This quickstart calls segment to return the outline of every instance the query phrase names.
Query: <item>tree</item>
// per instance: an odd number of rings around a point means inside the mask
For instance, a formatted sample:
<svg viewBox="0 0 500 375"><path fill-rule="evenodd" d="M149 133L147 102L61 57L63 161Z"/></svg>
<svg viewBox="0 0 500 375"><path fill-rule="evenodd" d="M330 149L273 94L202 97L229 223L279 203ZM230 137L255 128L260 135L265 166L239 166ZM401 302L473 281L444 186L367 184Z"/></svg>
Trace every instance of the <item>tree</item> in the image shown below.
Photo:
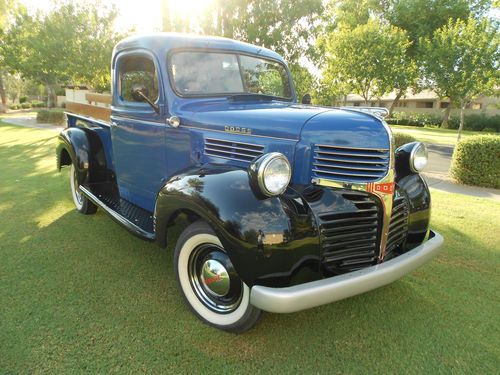
<svg viewBox="0 0 500 375"><path fill-rule="evenodd" d="M323 84L338 87L338 91L344 93L353 92L362 96L366 103L374 97L382 96L394 88L394 80L401 74L401 70L407 69L406 58L406 52L411 44L408 40L406 32L393 26L385 25L377 21L369 20L367 24L361 25L353 29L346 28L332 32L326 37L326 68L323 72Z"/></svg>
<svg viewBox="0 0 500 375"><path fill-rule="evenodd" d="M420 39L432 36L435 30L445 25L449 19L466 19L472 15L477 18L485 14L491 5L491 0L347 0L331 0L327 5L324 19L326 32L344 28L353 29L358 26L366 23L370 20L378 20L384 24L389 24L406 31L409 39L412 43L407 50L404 66L409 69L400 69L394 79L395 98L390 107L391 116L395 103L411 89L415 92L420 91L422 87L419 80L421 76L422 60L418 45ZM320 43L317 48L323 49Z"/></svg>
<svg viewBox="0 0 500 375"><path fill-rule="evenodd" d="M290 70L293 80L298 100L300 101L302 97L306 94L312 94L313 89L314 85L314 76L310 73L308 69L302 66L297 63L289 65Z"/></svg>
<svg viewBox="0 0 500 375"><path fill-rule="evenodd" d="M459 140L463 129L464 111L467 104L477 96L491 93L500 84L499 63L500 53L499 36L496 28L492 27L487 20L479 21L471 17L467 20L451 20L443 27L437 30L432 37L421 40L421 50L425 57L425 72L431 86L440 96L449 98L453 102L460 103L460 125L458 135Z"/></svg>
<svg viewBox="0 0 500 375"><path fill-rule="evenodd" d="M0 0L0 112L4 112L6 110L6 106L7 98L4 86L4 77L6 72L4 59L1 48L3 44L3 33L9 22L9 18L14 11L17 3L13 0Z"/></svg>
<svg viewBox="0 0 500 375"><path fill-rule="evenodd" d="M203 33L223 36L240 40L270 48L279 53L290 63L296 63L299 58L311 52L312 41L315 22L323 9L321 0L217 0L200 21L201 28Z"/></svg>
<svg viewBox="0 0 500 375"><path fill-rule="evenodd" d="M117 15L116 8L103 6L100 2L96 2L88 4L75 4L68 2L59 4L52 12L45 15L32 16L23 11L19 13L5 34L2 51L7 65L14 71L21 73L23 77L45 85L48 93L50 107L53 103L56 85L68 83L90 85L99 90L108 89L110 80L109 65L113 47L122 36L116 33L113 28L114 21Z"/></svg>

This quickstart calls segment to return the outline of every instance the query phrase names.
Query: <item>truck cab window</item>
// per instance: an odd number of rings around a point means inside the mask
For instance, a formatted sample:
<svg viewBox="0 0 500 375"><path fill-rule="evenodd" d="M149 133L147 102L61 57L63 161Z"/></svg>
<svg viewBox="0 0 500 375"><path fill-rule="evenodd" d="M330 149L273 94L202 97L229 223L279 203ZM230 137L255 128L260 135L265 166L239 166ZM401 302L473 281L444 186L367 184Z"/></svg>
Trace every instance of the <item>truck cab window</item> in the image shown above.
<svg viewBox="0 0 500 375"><path fill-rule="evenodd" d="M158 79L154 63L149 56L137 55L136 55L122 57L119 61L119 89L121 100L129 102L136 102L132 96L132 87L136 85L143 85L146 89L145 93L154 103L158 98Z"/></svg>

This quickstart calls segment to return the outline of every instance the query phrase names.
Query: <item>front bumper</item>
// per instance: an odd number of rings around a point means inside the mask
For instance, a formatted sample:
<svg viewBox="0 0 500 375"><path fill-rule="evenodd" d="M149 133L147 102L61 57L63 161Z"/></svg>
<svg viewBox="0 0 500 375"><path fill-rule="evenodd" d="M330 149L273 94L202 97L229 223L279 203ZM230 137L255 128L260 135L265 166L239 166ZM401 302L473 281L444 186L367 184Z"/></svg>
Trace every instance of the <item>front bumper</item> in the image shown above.
<svg viewBox="0 0 500 375"><path fill-rule="evenodd" d="M277 313L290 313L330 303L366 292L388 284L398 279L427 262L439 253L444 240L439 233L431 231L428 240L410 251L386 262L360 270L329 278L284 288L275 288L257 285L252 287L250 297L251 304L265 311Z"/></svg>

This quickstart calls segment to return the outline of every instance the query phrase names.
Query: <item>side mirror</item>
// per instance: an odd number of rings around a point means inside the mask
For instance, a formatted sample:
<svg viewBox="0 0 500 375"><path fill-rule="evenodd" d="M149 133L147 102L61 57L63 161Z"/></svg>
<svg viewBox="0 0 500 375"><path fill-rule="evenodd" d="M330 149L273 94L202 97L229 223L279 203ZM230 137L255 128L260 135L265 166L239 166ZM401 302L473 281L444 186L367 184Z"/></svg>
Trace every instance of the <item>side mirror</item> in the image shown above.
<svg viewBox="0 0 500 375"><path fill-rule="evenodd" d="M142 102L146 101L145 97L147 98L149 94L148 90L146 86L142 84L134 84L131 89L131 95L134 100L138 102Z"/></svg>
<svg viewBox="0 0 500 375"><path fill-rule="evenodd" d="M134 84L132 87L131 91L131 95L134 100L134 101L141 102L146 102L154 109L156 113L160 114L160 109L158 105L153 102L148 96L149 92L146 86L142 84Z"/></svg>
<svg viewBox="0 0 500 375"><path fill-rule="evenodd" d="M307 93L302 97L301 103L302 101L302 104L305 104L310 105L311 103L311 95Z"/></svg>

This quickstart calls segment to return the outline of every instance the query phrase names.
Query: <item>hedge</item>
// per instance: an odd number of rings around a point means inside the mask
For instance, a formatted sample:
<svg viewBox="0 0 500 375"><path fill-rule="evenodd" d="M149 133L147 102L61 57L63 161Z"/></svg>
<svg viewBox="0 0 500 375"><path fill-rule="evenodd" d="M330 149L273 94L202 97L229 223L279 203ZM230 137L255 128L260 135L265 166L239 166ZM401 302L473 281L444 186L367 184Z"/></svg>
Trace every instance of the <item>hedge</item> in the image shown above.
<svg viewBox="0 0 500 375"><path fill-rule="evenodd" d="M409 143L414 142L417 140L411 135L399 132L394 132L393 135L394 140L394 144L396 149L403 145Z"/></svg>
<svg viewBox="0 0 500 375"><path fill-rule="evenodd" d="M459 142L456 147L453 156L451 170L450 169L451 176L459 182L464 184L495 188L500 188L500 136L494 135L477 135L479 136L470 137Z"/></svg>
<svg viewBox="0 0 500 375"><path fill-rule="evenodd" d="M491 116L487 116L483 113L479 114L468 115L464 117L464 130L482 131L493 132L500 132L500 115ZM448 128L451 129L458 129L459 127L460 121L459 117L454 116L449 119Z"/></svg>
<svg viewBox="0 0 500 375"><path fill-rule="evenodd" d="M45 107L45 102L37 100L33 100L31 103L32 107L35 108L40 108Z"/></svg>
<svg viewBox="0 0 500 375"><path fill-rule="evenodd" d="M418 126L422 127L428 125L440 125L443 117L430 114L421 113L394 112L392 118L385 119L389 124L394 125ZM464 116L464 130L492 132L500 132L500 115L488 116L484 113L479 113L477 114L472 114ZM453 116L449 118L448 127L450 129L458 129L460 121L459 116Z"/></svg>
<svg viewBox="0 0 500 375"><path fill-rule="evenodd" d="M64 111L59 110L55 109L57 110L42 110L38 111L37 116L37 122L40 123L48 123L57 124L59 125L64 123L65 121L65 116Z"/></svg>

